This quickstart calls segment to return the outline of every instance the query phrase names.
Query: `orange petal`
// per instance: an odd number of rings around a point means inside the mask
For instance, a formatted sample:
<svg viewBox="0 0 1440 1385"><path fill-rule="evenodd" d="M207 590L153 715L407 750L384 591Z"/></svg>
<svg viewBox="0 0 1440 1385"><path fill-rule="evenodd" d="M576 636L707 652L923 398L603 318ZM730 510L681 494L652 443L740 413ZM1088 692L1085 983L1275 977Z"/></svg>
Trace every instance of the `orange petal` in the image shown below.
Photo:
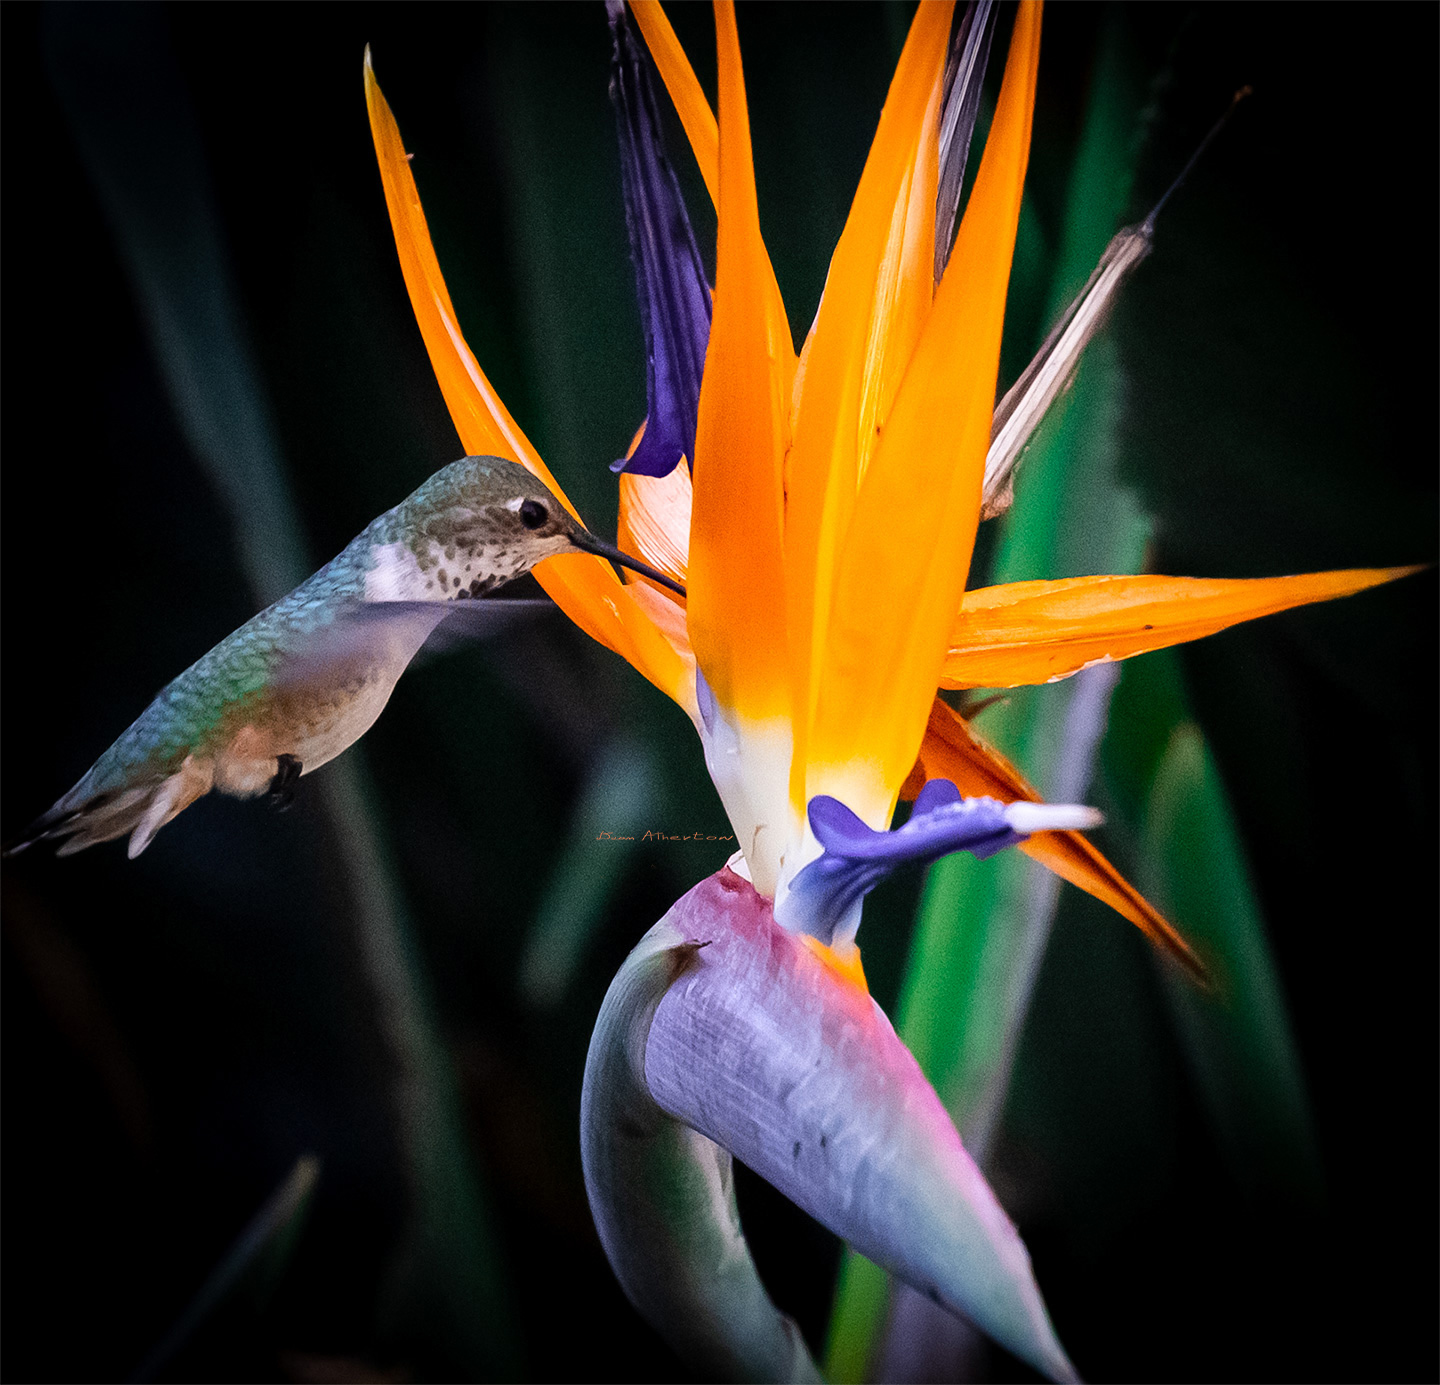
<svg viewBox="0 0 1440 1385"><path fill-rule="evenodd" d="M783 516L782 462L788 441L789 385L782 357L794 358L785 321L777 316L768 290L769 262L759 227L746 99L733 4L717 3L715 11L720 85L720 198L714 311L699 408L690 544L689 629L696 656L720 704L748 720L788 719L784 576L781 543Z"/></svg>
<svg viewBox="0 0 1440 1385"><path fill-rule="evenodd" d="M1208 987L1210 980L1207 968L1172 924L1142 896L1085 836L1077 832L1043 832L1028 837L1018 848L1064 879L1101 900L1137 926L1154 943L1175 958L1195 980ZM966 796L988 796L1003 801L1042 801L1039 794L1009 760L983 741L955 710L936 697L932 707L917 766L925 779L949 778Z"/></svg>
<svg viewBox="0 0 1440 1385"><path fill-rule="evenodd" d="M670 694L698 726L700 721L695 688L695 661L687 633L684 603L676 595L638 575L627 572L627 595L647 616L672 649L682 671L676 691Z"/></svg>
<svg viewBox="0 0 1440 1385"><path fill-rule="evenodd" d="M713 204L719 205L719 138L717 121L659 0L631 0L630 7L683 126Z"/></svg>
<svg viewBox="0 0 1440 1385"><path fill-rule="evenodd" d="M1027 158L1039 49L1040 6L1026 2L1019 8L1002 88L983 158L951 259L862 485L837 569L829 632L823 653L817 708L807 755L816 779L874 826L883 826L919 745L964 585L978 521L982 480L993 409L1006 292ZM814 386L812 361L805 380L806 409Z"/></svg>
<svg viewBox="0 0 1440 1385"><path fill-rule="evenodd" d="M819 311L802 355L803 375L797 377L794 443L787 461L785 540L789 628L792 632L792 695L796 709L796 745L790 793L798 808L808 800L804 738L819 692L818 678L829 620L838 543L849 527L859 483L931 304L939 106L953 4L929 4L918 8L894 76L846 226L833 255Z"/></svg>
<svg viewBox="0 0 1440 1385"><path fill-rule="evenodd" d="M623 472L619 478L619 513L617 529L617 543L621 550L641 559L685 586L688 578L688 553L693 494L689 467L683 462L664 478ZM682 598L657 586L675 601L680 602Z"/></svg>
<svg viewBox="0 0 1440 1385"><path fill-rule="evenodd" d="M1345 596L1420 570L1414 566L1382 569L1352 569L1266 579L1228 580L1140 576L1100 576L1008 584L964 593L952 631L940 685L947 688L1005 687L1052 682L1065 678L1092 664L1119 659L1211 635L1234 624L1304 604Z"/></svg>
<svg viewBox="0 0 1440 1385"><path fill-rule="evenodd" d="M397 125L376 80L367 46L364 71L370 122L386 199L405 282L437 379L462 442L471 455L501 455L520 462L540 476L563 500L563 494L483 374L464 340L431 243L427 224Z"/></svg>
<svg viewBox="0 0 1440 1385"><path fill-rule="evenodd" d="M436 376L463 446L469 455L498 455L515 460L537 475L578 520L577 512L492 387L465 342L429 236L428 227L397 125L375 78L368 49L365 58L365 86L372 133L394 236L409 296ZM637 604L605 560L580 554L543 561L534 573L544 589L579 627L632 663L647 678L683 705L693 705L693 691L686 687L683 659Z"/></svg>

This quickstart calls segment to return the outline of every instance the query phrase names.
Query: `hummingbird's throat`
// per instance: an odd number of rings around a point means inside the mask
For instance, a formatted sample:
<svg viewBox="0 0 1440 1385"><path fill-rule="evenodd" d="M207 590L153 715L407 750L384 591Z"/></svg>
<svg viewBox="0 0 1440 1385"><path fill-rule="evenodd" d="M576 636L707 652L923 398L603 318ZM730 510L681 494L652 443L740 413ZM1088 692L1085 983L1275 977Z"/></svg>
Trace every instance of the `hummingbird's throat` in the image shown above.
<svg viewBox="0 0 1440 1385"><path fill-rule="evenodd" d="M477 542L471 545L430 543L418 546L400 542L377 545L372 549L373 564L365 576L365 600L371 602L415 601L446 602L478 598L529 570L536 562L552 554L538 544L501 541L493 543ZM548 547L555 553L566 551L567 543L558 535Z"/></svg>

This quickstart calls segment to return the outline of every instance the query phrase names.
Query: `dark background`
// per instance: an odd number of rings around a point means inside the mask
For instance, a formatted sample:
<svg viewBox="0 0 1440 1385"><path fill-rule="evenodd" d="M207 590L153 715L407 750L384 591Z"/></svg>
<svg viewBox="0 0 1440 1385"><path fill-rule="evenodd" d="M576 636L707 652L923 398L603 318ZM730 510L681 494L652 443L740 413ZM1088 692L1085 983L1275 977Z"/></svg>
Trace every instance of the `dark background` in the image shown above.
<svg viewBox="0 0 1440 1385"><path fill-rule="evenodd" d="M233 1292L161 1371L173 1379L673 1378L682 1372L616 1288L588 1220L575 1137L585 1042L610 975L641 932L730 848L638 843L617 869L575 824L603 756L630 753L649 769L642 828L728 832L685 718L628 668L556 618L413 670L360 750L368 805L414 950L412 977L441 1059L429 1079L455 1091L460 1171L488 1208L489 1300L458 1330L445 1253L418 1269L398 1254L419 1190L397 1116L404 1067L355 933L353 891L314 777L286 816L212 796L183 815L133 864L116 843L58 862L37 851L4 863L4 1377L114 1380L133 1372L301 1153L323 1157L322 1179L287 1260ZM315 564L460 451L403 293L370 142L360 72L366 42L409 148L442 265L475 355L597 532L614 533L609 472L644 412L643 365L607 93L608 40L601 6L186 6L120 11L4 7L3 828L8 838L70 785L163 683L257 609L226 504L178 423L126 265L55 79L57 56L78 34L123 65L128 34L184 96L260 386ZM1231 1182L1190 1089L1141 939L1067 893L1021 1060L1066 1094L1040 1107L1060 1159L1015 1206L1060 1333L1091 1379L1431 1379L1436 1375L1436 579L1431 571L1391 589L1241 628L1183 651L1184 678L1231 795L1287 990L1318 1128L1327 1199L1319 1210L1248 1198ZM1436 11L1431 7L1052 7L1047 12L1029 189L1041 227L1054 229L1100 27L1122 23L1152 92L1134 210L1138 219L1240 83L1257 93L1175 202L1115 324L1132 387L1127 479L1156 518L1157 570L1230 577L1436 558ZM798 338L808 325L909 16L904 5L742 9L762 220ZM745 1223L773 1294L821 1347L838 1245L761 1184L743 1180ZM520 984L526 941L565 852L596 877L575 964L546 1004ZM866 967L881 1003L894 1002L918 880L890 885L867 914ZM675 13L703 82L713 81L708 11ZM1003 371L1013 377L1043 322L1016 300ZM1133 1050L1086 1046L1117 1005L1137 1016ZM714 225L690 162L674 145L707 258Z"/></svg>

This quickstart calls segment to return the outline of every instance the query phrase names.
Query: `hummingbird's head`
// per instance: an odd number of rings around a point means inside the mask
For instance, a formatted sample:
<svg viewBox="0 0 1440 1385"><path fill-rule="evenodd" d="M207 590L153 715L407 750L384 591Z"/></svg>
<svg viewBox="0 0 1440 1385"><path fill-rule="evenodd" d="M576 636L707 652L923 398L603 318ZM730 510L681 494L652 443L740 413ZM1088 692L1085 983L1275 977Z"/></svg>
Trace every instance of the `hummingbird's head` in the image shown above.
<svg viewBox="0 0 1440 1385"><path fill-rule="evenodd" d="M528 570L544 559L573 551L597 555L630 569L684 596L685 589L663 574L595 536L576 520L542 481L517 463L497 457L467 458L446 471L457 471L462 493L454 498L472 517L468 526L492 554L504 554L515 568L509 575Z"/></svg>

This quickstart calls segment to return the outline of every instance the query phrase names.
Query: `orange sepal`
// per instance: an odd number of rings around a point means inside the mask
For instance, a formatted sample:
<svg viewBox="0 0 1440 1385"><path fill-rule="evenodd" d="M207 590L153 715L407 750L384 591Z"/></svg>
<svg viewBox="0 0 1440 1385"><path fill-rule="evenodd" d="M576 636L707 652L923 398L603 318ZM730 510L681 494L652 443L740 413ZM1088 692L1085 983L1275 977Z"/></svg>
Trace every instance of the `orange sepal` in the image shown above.
<svg viewBox="0 0 1440 1385"><path fill-rule="evenodd" d="M1180 933L1116 868L1083 834L1076 832L1046 832L1033 834L1018 847L1061 877L1115 909L1178 962L1200 985L1211 986L1209 971ZM1042 802L1041 796L1008 759L983 741L958 713L937 697L932 707L917 766L924 779L949 778L966 797L988 796L1004 802L1023 801Z"/></svg>
<svg viewBox="0 0 1440 1385"><path fill-rule="evenodd" d="M882 825L913 762L964 587L979 516L984 463L989 439L1007 288L1028 154L1040 41L1040 6L1020 4L1002 86L980 168L945 275L865 476L836 569L833 602L808 753L813 788L834 793L874 826ZM804 383L808 409L814 367L812 361Z"/></svg>
<svg viewBox="0 0 1440 1385"><path fill-rule="evenodd" d="M818 678L828 625L837 552L851 521L860 480L931 305L940 94L953 5L936 3L918 8L896 69L845 228L831 260L819 311L802 355L803 377L797 376L794 441L787 461L785 542L795 728L791 794L797 808L807 800L805 735L819 694Z"/></svg>
<svg viewBox="0 0 1440 1385"><path fill-rule="evenodd" d="M364 71L369 118L391 224L406 286L435 374L462 443L471 455L500 455L517 461L536 473L564 500L562 493L522 430L516 425L466 345L430 239L428 226L396 121L376 79L367 46Z"/></svg>
<svg viewBox="0 0 1440 1385"><path fill-rule="evenodd" d="M1417 566L1380 569L1352 569L1264 579L1225 580L1149 576L1100 576L1017 583L965 592L953 628L940 683L944 688L1007 687L1047 683L1066 678L1095 663L1125 658L1211 635L1234 624L1309 603L1345 596L1418 571Z"/></svg>
<svg viewBox="0 0 1440 1385"><path fill-rule="evenodd" d="M719 205L719 143L718 124L689 61L659 0L631 0L630 6L653 60L680 119L713 205Z"/></svg>
<svg viewBox="0 0 1440 1385"><path fill-rule="evenodd" d="M377 83L367 47L364 67L367 107L387 205L407 291L436 377L462 444L469 455L498 455L519 462L543 481L577 520L580 516L494 390L464 340L433 246L397 123ZM602 558L578 554L549 559L537 566L535 577L571 620L593 638L620 654L663 691L685 706L684 663Z"/></svg>
<svg viewBox="0 0 1440 1385"><path fill-rule="evenodd" d="M719 2L715 7L720 89L720 198L713 317L699 405L689 555L688 630L698 661L720 703L750 721L789 717L782 533L783 515L782 463L788 443L789 384L784 358L794 365L787 327L768 290L769 260L760 232L746 96L733 5Z"/></svg>

